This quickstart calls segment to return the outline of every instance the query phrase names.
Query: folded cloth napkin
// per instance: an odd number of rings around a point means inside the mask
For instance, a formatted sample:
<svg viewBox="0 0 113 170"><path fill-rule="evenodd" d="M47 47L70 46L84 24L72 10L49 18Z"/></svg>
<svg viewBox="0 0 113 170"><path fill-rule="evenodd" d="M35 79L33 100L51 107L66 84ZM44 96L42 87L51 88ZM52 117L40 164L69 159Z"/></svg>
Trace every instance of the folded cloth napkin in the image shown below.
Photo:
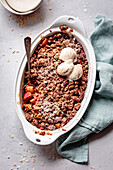
<svg viewBox="0 0 113 170"><path fill-rule="evenodd" d="M97 68L96 82L94 92L92 98L88 107L84 115L77 125L70 131L58 138L56 145L58 153L64 157L74 162L81 163L87 163L88 161L88 135L92 133L98 133L101 131L113 122L113 21L110 20L100 15L96 17L94 22L96 27L93 33L91 34L90 39L91 42L96 56L97 66L96 70Z"/></svg>

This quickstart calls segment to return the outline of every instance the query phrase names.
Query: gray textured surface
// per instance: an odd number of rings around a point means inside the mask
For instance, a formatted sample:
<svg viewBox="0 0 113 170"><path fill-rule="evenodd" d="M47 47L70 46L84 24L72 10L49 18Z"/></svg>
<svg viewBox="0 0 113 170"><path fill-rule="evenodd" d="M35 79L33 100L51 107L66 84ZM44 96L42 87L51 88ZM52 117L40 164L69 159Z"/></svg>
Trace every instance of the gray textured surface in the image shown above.
<svg viewBox="0 0 113 170"><path fill-rule="evenodd" d="M75 0L56 0L58 1L52 0L48 1L44 0L41 7L41 12L37 12L36 16L32 19L27 19L27 24L20 28L16 22L15 23L16 16L5 10L0 3L0 73L0 127L0 170L10 170L11 168L15 169L19 168L21 170L32 170L34 166L35 170L56 170L60 169L67 170L71 169L72 170L90 170L92 166L97 170L112 170L113 168L113 125L112 125L99 134L90 136L89 141L89 165L82 165L71 162L63 158L57 154L55 147L55 142L51 145L47 146L40 146L32 144L26 137L23 131L22 126L16 114L14 107L14 82L17 70L19 63L25 52L23 44L23 38L30 33L33 40L39 32L50 24L59 16L64 14L77 16L81 19L85 26L88 35L92 32L94 28L93 23L94 17L98 14L102 14L112 19L113 19L113 12L112 14L113 6L113 1L109 0ZM10 13L13 18L13 20L8 20ZM36 17L42 16L44 23L42 23L42 20ZM30 155L36 155L36 158L30 158ZM86 14L84 11L85 5L87 9ZM12 54L14 50L20 52ZM17 166L15 168L13 165L14 162ZM10 138L12 134L15 138ZM19 145L21 141L24 145ZM49 7L52 7L52 10L49 10ZM22 154L25 154L24 160ZM19 37L22 33L23 37ZM8 49L11 45L12 49ZM33 163L33 159L37 160ZM20 160L24 161L21 164ZM11 31L12 28L15 31ZM29 159L29 162L25 161ZM43 166L40 164L44 163ZM28 152L25 151L28 149ZM7 61L10 60L10 62Z"/></svg>

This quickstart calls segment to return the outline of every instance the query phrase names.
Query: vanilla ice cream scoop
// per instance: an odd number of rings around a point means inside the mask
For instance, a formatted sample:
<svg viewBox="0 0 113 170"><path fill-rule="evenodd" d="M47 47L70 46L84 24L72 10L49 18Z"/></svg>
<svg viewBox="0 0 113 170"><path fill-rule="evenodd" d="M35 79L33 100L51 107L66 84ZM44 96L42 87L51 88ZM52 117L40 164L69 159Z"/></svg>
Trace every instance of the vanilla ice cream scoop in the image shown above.
<svg viewBox="0 0 113 170"><path fill-rule="evenodd" d="M69 47L65 48L61 51L59 58L60 59L64 61L71 59L72 61L76 62L77 60L77 55L75 50Z"/></svg>
<svg viewBox="0 0 113 170"><path fill-rule="evenodd" d="M66 76L70 74L74 67L74 65L72 61L73 60L68 60L60 64L57 68L57 73L62 76Z"/></svg>
<svg viewBox="0 0 113 170"><path fill-rule="evenodd" d="M71 71L71 75L70 73L68 77L70 80L79 80L77 79L81 78L82 74L83 76L83 72L82 65L80 64L76 64L78 65L75 65L72 72Z"/></svg>

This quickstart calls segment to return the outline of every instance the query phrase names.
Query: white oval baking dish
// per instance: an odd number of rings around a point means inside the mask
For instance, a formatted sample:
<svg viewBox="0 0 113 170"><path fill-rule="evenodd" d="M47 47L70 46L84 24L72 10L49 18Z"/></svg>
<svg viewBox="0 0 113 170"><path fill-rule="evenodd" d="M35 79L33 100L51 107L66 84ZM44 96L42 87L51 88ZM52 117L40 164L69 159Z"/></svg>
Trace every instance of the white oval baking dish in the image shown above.
<svg viewBox="0 0 113 170"><path fill-rule="evenodd" d="M61 16L54 21L50 27L41 32L33 42L32 45L31 49L32 53L33 53L38 43L41 39L41 35L46 36L50 35L50 28L52 31L52 33L56 32L61 31L59 27L61 25L67 25L68 27L73 29L73 33L76 38L82 45L86 54L89 64L88 79L87 89L86 89L84 98L81 104L81 106L74 118L69 121L64 127L66 130L67 131L63 131L62 128L58 130L50 131L49 132L53 135L44 135L44 136L37 134L34 133L34 131L41 130L37 128L32 125L26 120L22 109L20 104L17 103L20 102L21 102L22 86L23 86L24 72L27 61L27 59L26 55L24 56L22 60L17 74L15 86L15 103L17 114L23 126L24 131L28 139L34 143L41 145L47 145L53 142L61 135L72 129L79 121L82 117L86 110L91 98L93 91L95 82L96 74L96 64L95 55L91 44L88 39L83 25L79 19L72 16ZM18 95L19 93L20 95L20 96Z"/></svg>

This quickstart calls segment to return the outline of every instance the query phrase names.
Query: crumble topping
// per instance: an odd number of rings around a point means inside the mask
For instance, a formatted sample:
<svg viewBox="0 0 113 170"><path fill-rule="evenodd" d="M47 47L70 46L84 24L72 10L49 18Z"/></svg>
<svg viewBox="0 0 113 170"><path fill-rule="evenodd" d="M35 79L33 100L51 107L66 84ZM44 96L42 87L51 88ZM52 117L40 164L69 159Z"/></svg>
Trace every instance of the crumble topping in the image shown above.
<svg viewBox="0 0 113 170"><path fill-rule="evenodd" d="M76 40L74 36L70 37L67 33L63 32L57 32L50 36L46 37L42 37L42 38L30 60L31 66L31 82L28 81L28 72L26 69L25 76L25 84L23 90L23 99L22 108L24 112L26 119L33 125L42 130L48 130L52 131L53 130L58 129L64 126L74 117L81 106L81 101L83 100L86 87L87 87L88 65L88 61L82 45ZM61 52L65 47L69 47L76 51L76 55L77 59L74 63L74 66L78 64L82 66L83 73L80 79L76 80L68 80L68 76L60 76L57 72L57 67L63 62L59 58ZM60 27L63 31L67 29L66 25Z"/></svg>

